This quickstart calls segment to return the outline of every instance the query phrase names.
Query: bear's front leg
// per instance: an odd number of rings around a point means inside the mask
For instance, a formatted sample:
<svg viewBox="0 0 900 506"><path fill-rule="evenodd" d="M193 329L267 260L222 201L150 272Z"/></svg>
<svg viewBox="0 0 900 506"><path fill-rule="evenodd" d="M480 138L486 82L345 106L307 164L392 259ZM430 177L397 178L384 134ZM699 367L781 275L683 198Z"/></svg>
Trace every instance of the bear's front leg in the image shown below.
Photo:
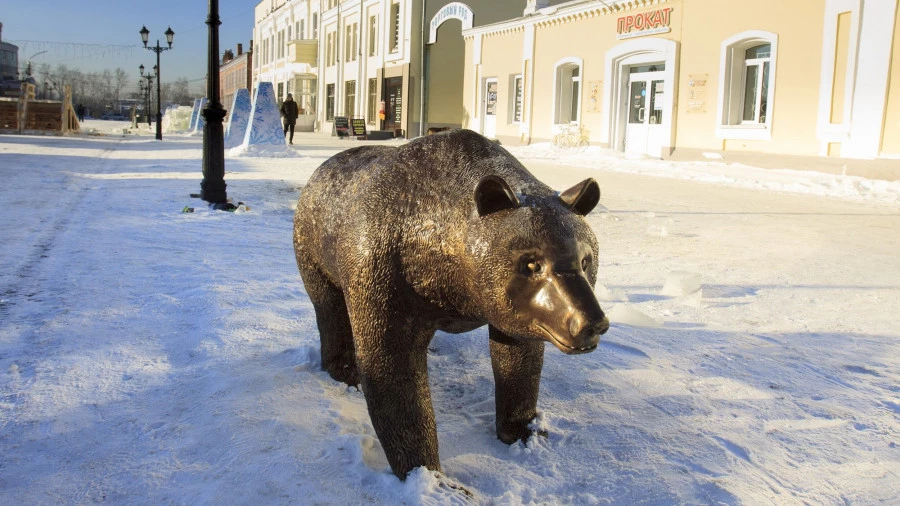
<svg viewBox="0 0 900 506"><path fill-rule="evenodd" d="M514 339L504 334L492 326L489 326L491 360L495 382L496 418L496 427L498 438L507 444L511 444L518 440L526 441L532 432L529 425L535 417L543 359L544 341Z"/></svg>
<svg viewBox="0 0 900 506"><path fill-rule="evenodd" d="M424 466L431 470L440 471L437 434L427 374L427 345L435 331L416 324L405 316L396 316L384 318L379 316L370 321L358 324L354 320L354 330L357 341L357 359L362 387L370 417L394 474L402 480L416 467Z"/></svg>

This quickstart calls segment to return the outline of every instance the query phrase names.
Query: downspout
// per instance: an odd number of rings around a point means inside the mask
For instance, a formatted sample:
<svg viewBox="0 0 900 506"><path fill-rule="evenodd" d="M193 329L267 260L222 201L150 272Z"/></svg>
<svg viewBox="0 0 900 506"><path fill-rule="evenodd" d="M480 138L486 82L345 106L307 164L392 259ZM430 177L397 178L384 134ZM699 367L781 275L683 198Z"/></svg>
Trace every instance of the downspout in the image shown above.
<svg viewBox="0 0 900 506"><path fill-rule="evenodd" d="M335 91L335 106L334 117L340 116L337 104L340 103L342 107L346 107L345 100L341 92L341 88L336 87L340 84L344 86L343 82L344 66L346 63L343 59L341 53L341 40L344 35L341 12L342 2L339 1L337 7L338 7L337 16L336 43L335 56L337 61ZM340 102L337 100L341 98Z"/></svg>
<svg viewBox="0 0 900 506"><path fill-rule="evenodd" d="M363 54L366 53L363 49L364 45L362 37L364 25L364 3L360 0L359 7L360 11L359 16L358 34L357 37L358 44L357 48L358 54L357 93L357 97L355 106L361 117L368 119L365 115L365 111L361 107L362 104L367 103L362 100L363 96L362 92L364 84L366 92L365 99L368 100L368 80L364 74Z"/></svg>
<svg viewBox="0 0 900 506"><path fill-rule="evenodd" d="M522 101L527 104L524 120L526 127L525 137L523 140L526 145L532 144L533 123L534 89L535 50L537 34L536 35L537 27L533 21L529 24L530 28L526 27L526 31L531 33L531 40L525 42L530 42L530 53L529 58L525 60L528 62L524 77L526 85L523 90L523 94L526 94Z"/></svg>
<svg viewBox="0 0 900 506"><path fill-rule="evenodd" d="M419 70L420 78L420 103L419 126L419 137L424 136L425 106L425 60L426 44L425 35L426 13L426 8L427 0L422 0L421 28L420 57L420 66Z"/></svg>

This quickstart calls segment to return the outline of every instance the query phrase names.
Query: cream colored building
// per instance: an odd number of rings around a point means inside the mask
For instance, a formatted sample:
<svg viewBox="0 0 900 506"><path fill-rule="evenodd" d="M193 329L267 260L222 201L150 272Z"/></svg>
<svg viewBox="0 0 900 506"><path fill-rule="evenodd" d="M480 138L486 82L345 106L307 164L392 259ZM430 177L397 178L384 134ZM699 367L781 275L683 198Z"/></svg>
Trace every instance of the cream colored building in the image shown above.
<svg viewBox="0 0 900 506"><path fill-rule="evenodd" d="M424 134L429 127L460 127L463 121L463 83L465 48L461 30L520 16L526 3L522 0L471 0L464 2L441 0L262 0L255 8L253 82L272 82L280 100L290 91L304 112L298 120L298 129L331 132L335 116L364 118L369 130L383 130L410 137Z"/></svg>
<svg viewBox="0 0 900 506"><path fill-rule="evenodd" d="M633 154L665 158L714 158L791 168L805 168L900 180L900 11L897 0L664 0L591 1L579 0L550 6L538 1L533 13L512 20L465 30L464 126L511 145L548 141L563 129L578 128L593 144Z"/></svg>

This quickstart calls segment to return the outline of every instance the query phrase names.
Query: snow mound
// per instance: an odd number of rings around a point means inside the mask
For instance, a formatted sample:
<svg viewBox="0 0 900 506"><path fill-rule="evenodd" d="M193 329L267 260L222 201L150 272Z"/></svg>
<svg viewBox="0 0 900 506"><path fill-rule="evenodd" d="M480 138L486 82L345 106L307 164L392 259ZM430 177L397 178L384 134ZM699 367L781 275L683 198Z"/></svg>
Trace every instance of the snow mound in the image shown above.
<svg viewBox="0 0 900 506"><path fill-rule="evenodd" d="M296 151L285 145L280 146L268 144L254 145L250 145L242 144L226 151L227 155L233 157L249 157L272 158L295 158L300 156Z"/></svg>
<svg viewBox="0 0 900 506"><path fill-rule="evenodd" d="M658 328L663 322L652 316L647 314L633 306L628 304L618 304L608 311L607 315L611 322L618 324L624 324L634 326L643 327Z"/></svg>
<svg viewBox="0 0 900 506"><path fill-rule="evenodd" d="M677 270L669 273L660 292L661 295L676 297L691 295L701 290L701 274L694 272Z"/></svg>

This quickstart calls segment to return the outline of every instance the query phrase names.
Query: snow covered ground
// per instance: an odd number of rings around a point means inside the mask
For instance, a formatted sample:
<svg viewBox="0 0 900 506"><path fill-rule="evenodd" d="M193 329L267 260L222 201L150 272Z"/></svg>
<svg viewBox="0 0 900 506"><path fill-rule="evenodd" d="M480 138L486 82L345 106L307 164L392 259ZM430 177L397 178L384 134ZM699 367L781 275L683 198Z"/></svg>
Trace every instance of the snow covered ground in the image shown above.
<svg viewBox="0 0 900 506"><path fill-rule="evenodd" d="M244 213L213 212L188 194L200 191L201 137L168 135L159 143L148 129L123 137L121 122L87 121L88 133L68 137L0 136L0 455L0 504L555 504L895 504L900 492L900 183L722 164L632 160L593 148L582 154L557 153L545 145L511 149L540 179L561 190L591 175L601 183L603 208L588 215L601 243L599 296L613 323L596 353L567 357L548 346L537 422L550 436L506 447L493 434L493 386L485 328L457 336L438 334L430 347L431 382L445 478L419 471L402 483L390 473L359 392L332 381L320 368L315 318L294 263L291 241L292 208L305 180L325 158L358 142L297 133L292 157L229 156L226 161L228 194L250 206ZM470 490L470 499L446 484Z"/></svg>

